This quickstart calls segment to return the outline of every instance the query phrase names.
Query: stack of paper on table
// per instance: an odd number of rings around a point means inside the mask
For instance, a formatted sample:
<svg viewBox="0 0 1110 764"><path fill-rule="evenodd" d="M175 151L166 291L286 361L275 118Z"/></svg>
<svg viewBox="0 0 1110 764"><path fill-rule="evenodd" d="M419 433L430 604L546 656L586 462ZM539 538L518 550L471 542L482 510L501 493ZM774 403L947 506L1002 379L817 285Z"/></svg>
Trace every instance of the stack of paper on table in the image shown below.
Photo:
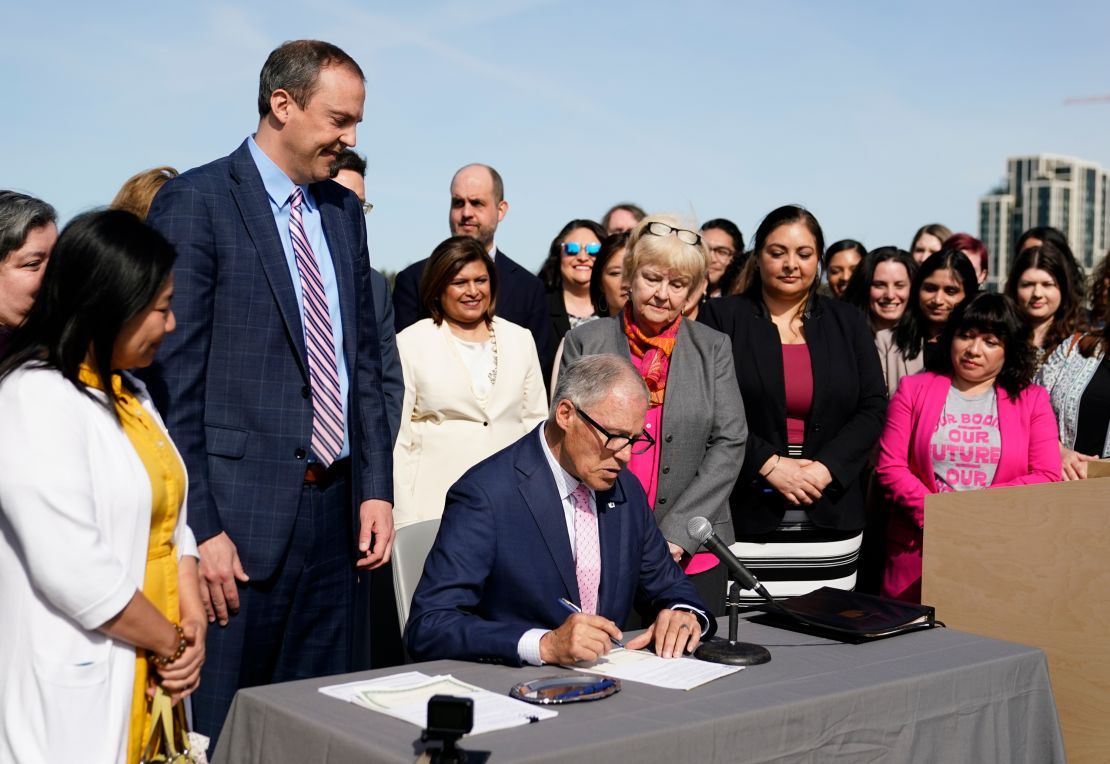
<svg viewBox="0 0 1110 764"><path fill-rule="evenodd" d="M648 651L613 648L609 654L591 662L578 663L567 666L579 671L609 676L624 680L644 683L663 688L689 690L716 679L740 671L743 666L730 666L702 661L692 657L662 658Z"/></svg>
<svg viewBox="0 0 1110 764"><path fill-rule="evenodd" d="M420 672L406 672L390 676L319 688L321 693L409 722L423 728L427 725L427 702L433 695L441 694L472 698L474 702L474 723L471 735L522 725L557 716L554 710L530 704L460 681L449 675L430 676Z"/></svg>

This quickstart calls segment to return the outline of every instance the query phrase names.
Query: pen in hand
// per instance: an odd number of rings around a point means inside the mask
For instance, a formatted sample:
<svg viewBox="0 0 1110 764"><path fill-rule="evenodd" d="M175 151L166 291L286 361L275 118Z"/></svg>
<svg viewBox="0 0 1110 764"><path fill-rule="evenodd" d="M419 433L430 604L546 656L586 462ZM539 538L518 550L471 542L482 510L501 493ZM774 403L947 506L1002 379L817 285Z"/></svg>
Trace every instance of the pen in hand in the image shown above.
<svg viewBox="0 0 1110 764"><path fill-rule="evenodd" d="M566 598L560 597L558 602L563 608L572 613L581 613L582 611L580 607ZM625 647L623 641L610 637L611 641L617 646L621 648Z"/></svg>

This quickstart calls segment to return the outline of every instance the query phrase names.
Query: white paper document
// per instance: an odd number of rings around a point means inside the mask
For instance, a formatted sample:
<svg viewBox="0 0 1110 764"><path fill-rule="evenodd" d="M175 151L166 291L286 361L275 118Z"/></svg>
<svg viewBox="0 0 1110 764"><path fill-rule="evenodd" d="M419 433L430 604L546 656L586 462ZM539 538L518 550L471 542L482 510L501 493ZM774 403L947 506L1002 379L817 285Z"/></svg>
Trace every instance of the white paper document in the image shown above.
<svg viewBox="0 0 1110 764"><path fill-rule="evenodd" d="M743 667L718 664L702 661L692 657L662 658L648 651L615 648L594 662L573 664L567 667L589 673L610 676L624 680L644 683L659 687L683 690L689 690L711 681L740 671Z"/></svg>
<svg viewBox="0 0 1110 764"><path fill-rule="evenodd" d="M474 723L471 735L528 724L557 716L556 711L517 700L506 695L500 695L456 679L450 675L429 676L420 672L405 672L391 676L319 688L323 694L353 703L424 728L427 723L427 702L433 695L441 694L472 698L474 702Z"/></svg>

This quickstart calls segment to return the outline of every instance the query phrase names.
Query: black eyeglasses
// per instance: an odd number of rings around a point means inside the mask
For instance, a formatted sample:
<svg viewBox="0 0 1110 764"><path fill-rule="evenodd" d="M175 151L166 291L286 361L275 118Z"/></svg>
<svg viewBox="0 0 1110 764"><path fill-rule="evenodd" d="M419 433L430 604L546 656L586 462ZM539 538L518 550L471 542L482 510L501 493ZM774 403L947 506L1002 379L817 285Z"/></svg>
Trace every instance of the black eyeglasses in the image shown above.
<svg viewBox="0 0 1110 764"><path fill-rule="evenodd" d="M649 224L645 229L646 232L658 236L666 236L672 233L682 242L692 245L697 245L702 239L701 235L697 232L686 229L676 228L660 221L656 221Z"/></svg>
<svg viewBox="0 0 1110 764"><path fill-rule="evenodd" d="M580 408L575 405L575 409L581 418L606 438L603 447L616 453L631 445L632 453L637 455L645 453L656 445L656 441L646 432L634 436L616 435L611 434L603 427L589 416Z"/></svg>

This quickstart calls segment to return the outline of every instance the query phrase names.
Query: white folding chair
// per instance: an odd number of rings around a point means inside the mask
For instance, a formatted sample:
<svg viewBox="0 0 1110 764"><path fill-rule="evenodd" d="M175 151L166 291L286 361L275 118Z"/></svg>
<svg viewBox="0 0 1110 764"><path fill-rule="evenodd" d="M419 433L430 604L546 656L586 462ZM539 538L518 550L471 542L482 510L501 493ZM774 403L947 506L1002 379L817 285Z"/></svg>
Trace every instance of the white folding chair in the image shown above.
<svg viewBox="0 0 1110 764"><path fill-rule="evenodd" d="M440 519L433 519L405 526L397 530L392 553L392 570L396 603L400 627L403 633L407 620L413 595L422 574L425 561L438 532Z"/></svg>

